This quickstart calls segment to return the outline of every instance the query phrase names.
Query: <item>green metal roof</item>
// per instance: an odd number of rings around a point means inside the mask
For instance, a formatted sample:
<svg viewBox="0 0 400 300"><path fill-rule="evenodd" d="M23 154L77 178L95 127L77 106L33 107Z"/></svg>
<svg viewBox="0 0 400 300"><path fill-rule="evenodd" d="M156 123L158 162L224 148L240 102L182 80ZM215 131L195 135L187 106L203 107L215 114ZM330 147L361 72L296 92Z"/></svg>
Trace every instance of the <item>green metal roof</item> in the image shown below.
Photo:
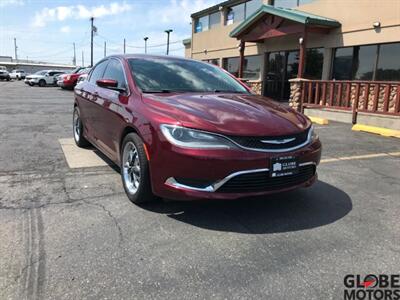
<svg viewBox="0 0 400 300"><path fill-rule="evenodd" d="M328 27L338 27L342 25L336 20L319 16L294 9L286 8L275 7L270 5L262 5L260 8L247 18L241 23L230 33L230 37L237 37L244 30L248 28L253 24L260 18L266 14L271 14L277 16L296 22L301 23L305 25L310 25Z"/></svg>

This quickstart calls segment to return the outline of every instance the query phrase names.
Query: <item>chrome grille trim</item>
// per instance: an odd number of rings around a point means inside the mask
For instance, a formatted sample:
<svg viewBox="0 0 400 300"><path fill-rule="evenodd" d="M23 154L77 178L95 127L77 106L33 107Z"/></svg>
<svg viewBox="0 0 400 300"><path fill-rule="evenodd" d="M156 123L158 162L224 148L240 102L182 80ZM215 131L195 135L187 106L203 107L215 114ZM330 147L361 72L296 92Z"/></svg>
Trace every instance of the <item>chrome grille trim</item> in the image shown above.
<svg viewBox="0 0 400 300"><path fill-rule="evenodd" d="M215 192L228 181L233 178L240 175L253 173L264 172L269 171L269 168L264 168L260 169L246 170L235 172L220 180L206 187L202 188L185 185L178 182L176 180L174 177L169 177L165 182L166 185L169 186L179 189L194 191L209 192ZM306 163L301 163L300 162L299 167L310 165L316 165L316 163L314 162L304 162Z"/></svg>

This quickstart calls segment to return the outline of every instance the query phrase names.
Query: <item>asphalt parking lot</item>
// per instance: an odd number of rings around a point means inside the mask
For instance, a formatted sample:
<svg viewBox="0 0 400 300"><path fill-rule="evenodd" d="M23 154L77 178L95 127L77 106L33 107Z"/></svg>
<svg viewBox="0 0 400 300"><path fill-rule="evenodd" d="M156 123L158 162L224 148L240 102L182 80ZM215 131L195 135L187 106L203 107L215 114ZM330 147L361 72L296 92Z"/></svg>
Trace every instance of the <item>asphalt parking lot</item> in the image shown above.
<svg viewBox="0 0 400 300"><path fill-rule="evenodd" d="M336 123L316 127L324 146L323 160L318 169L319 181L310 188L262 198L220 202L163 202L141 207L131 204L124 193L116 168L108 165L86 168L69 168L58 139L71 138L73 93L53 87L28 87L22 82L0 82L0 299L210 299L343 299L343 279L346 274L397 273L400 269L400 140L350 130L351 125Z"/></svg>

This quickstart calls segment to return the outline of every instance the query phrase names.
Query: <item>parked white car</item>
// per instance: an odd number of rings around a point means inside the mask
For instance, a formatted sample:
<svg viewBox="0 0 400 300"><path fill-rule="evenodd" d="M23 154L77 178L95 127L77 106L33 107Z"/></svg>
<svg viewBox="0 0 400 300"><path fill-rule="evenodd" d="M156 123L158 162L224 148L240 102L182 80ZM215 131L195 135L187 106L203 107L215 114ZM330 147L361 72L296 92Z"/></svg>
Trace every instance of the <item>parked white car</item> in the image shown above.
<svg viewBox="0 0 400 300"><path fill-rule="evenodd" d="M25 79L26 75L25 71L20 69L15 69L17 70L14 70L9 74L11 79L16 79L18 80Z"/></svg>
<svg viewBox="0 0 400 300"><path fill-rule="evenodd" d="M39 71L34 74L26 76L25 80L24 82L29 85L32 86L37 85L41 87L43 87L47 85L56 85L57 76L58 76L65 73L63 71L51 70L42 70L44 71Z"/></svg>
<svg viewBox="0 0 400 300"><path fill-rule="evenodd" d="M8 72L6 67L2 66L0 66L0 80L5 80L9 81L10 79L10 77L9 72Z"/></svg>

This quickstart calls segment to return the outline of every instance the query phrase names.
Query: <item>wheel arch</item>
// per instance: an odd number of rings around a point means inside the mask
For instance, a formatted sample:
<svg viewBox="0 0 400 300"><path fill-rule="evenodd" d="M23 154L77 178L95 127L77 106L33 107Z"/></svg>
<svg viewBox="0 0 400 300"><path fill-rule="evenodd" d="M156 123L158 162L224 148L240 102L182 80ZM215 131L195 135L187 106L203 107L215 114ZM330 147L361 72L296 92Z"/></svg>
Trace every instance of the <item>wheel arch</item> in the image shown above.
<svg viewBox="0 0 400 300"><path fill-rule="evenodd" d="M118 157L120 161L121 159L121 154L122 144L124 140L125 137L130 133L134 133L140 136L141 136L138 130L131 125L127 125L123 130L120 136L119 142Z"/></svg>

